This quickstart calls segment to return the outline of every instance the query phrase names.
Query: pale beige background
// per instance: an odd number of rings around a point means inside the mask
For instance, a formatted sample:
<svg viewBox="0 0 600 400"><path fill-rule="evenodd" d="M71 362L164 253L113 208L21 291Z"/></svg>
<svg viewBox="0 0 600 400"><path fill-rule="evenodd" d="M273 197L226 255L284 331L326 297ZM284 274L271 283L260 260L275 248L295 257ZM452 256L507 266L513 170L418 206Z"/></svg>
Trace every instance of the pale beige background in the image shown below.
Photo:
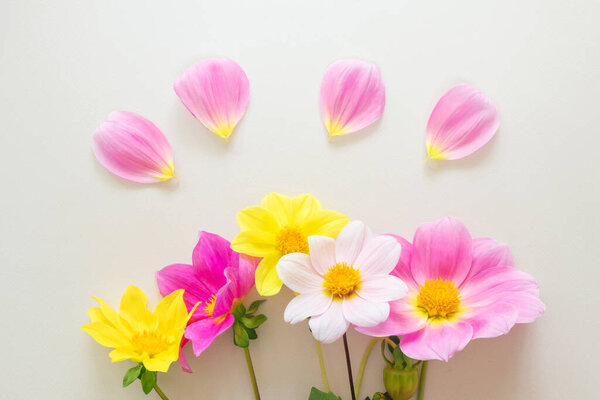
<svg viewBox="0 0 600 400"><path fill-rule="evenodd" d="M1 262L0 395L3 399L145 399L139 387L119 388L127 362L111 365L105 350L80 331L93 294L116 306L127 284L136 284L148 292L152 306L159 298L153 276L155 270L172 262L189 262L198 230L205 229L232 238L236 233L235 212L257 202L270 190L291 194L311 192L327 206L367 222L376 232L394 232L411 237L418 224L450 214L462 219L475 236L490 236L510 244L518 267L536 276L549 311L533 325L515 327L506 337L474 341L448 363L432 362L426 399L469 400L591 399L597 396L599 273L598 106L600 62L600 4L596 1L323 1L207 1L185 2L145 1L1 1L0 12L0 94L2 179L0 249ZM174 149L179 183L144 187L123 181L104 170L94 159L89 145L94 128L114 109L130 109L149 117L165 132ZM444 91L460 81L474 84L497 101L503 121L497 137L478 153L462 161L425 165L423 139L428 114ZM210 56L227 56L241 63L251 82L251 104L229 145L208 132L185 110L172 90L173 80L190 64ZM289 327L281 316L292 294L286 289L264 307L269 317L251 348L264 399L306 399L310 386L321 384L314 347L305 323ZM342 57L359 57L379 64L387 88L387 105L382 121L364 132L328 144L319 114L318 88L327 64ZM183 374L176 365L159 382L172 399L251 399L242 350L232 346L229 332L218 339L199 359L191 359L194 375ZM348 399L342 343L324 346L333 390ZM363 395L380 389L381 357L374 353L367 372ZM355 369L369 338L349 332Z"/></svg>

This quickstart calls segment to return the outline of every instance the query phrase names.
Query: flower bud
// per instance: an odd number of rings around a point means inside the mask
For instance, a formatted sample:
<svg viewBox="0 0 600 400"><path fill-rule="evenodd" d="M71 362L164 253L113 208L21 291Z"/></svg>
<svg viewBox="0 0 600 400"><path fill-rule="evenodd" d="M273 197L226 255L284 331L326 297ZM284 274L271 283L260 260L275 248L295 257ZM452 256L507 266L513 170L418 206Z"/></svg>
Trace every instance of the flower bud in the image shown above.
<svg viewBox="0 0 600 400"><path fill-rule="evenodd" d="M408 367L404 369L397 368L390 365L385 365L383 373L383 380L386 390L393 400L407 400L411 398L417 390L418 384L418 369L413 367Z"/></svg>

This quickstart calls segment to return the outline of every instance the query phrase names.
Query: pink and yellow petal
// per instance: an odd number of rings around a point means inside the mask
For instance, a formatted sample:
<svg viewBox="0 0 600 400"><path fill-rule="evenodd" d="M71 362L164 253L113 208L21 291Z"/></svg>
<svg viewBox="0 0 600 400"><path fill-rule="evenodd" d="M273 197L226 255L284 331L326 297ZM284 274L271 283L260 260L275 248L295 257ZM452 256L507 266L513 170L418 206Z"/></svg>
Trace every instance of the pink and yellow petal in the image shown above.
<svg viewBox="0 0 600 400"><path fill-rule="evenodd" d="M427 125L426 142L427 151L430 157L436 159L457 159L462 158L474 152L487 143L494 135L498 129L500 122L499 115L494 102L474 87L462 83L452 88L442 96L433 110Z"/></svg>
<svg viewBox="0 0 600 400"><path fill-rule="evenodd" d="M187 109L206 127L217 135L227 140L246 111L249 100L249 81L243 69L232 60L215 58L203 61L188 68L176 81L174 85L175 91Z"/></svg>

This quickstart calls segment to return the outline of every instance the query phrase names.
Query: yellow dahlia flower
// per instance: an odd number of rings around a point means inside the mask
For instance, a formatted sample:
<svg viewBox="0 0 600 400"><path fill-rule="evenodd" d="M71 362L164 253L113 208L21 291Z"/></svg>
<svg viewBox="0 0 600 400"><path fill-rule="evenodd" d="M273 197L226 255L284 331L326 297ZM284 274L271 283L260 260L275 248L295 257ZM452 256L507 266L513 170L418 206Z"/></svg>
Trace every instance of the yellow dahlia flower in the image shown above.
<svg viewBox="0 0 600 400"><path fill-rule="evenodd" d="M170 364L178 359L181 340L187 323L190 317L183 299L184 289L176 290L162 299L155 308L153 313L146 308L147 301L146 296L142 290L134 286L129 286L123 295L118 314L101 299L92 297L100 304L100 308L91 308L87 310L92 322L80 327L101 345L114 348L109 355L113 363L129 359L138 362L142 362L145 368L150 371L167 372Z"/></svg>
<svg viewBox="0 0 600 400"><path fill-rule="evenodd" d="M282 282L277 273L276 267L279 260L282 256L291 253L309 253L307 236L317 235L335 238L349 220L345 215L335 211L322 209L320 202L313 196L309 194L301 194L292 198L276 193L270 193L262 201L261 206L252 206L238 212L236 219L241 231L232 241L231 247L234 251L256 257L262 257L255 274L255 281L258 292L263 296L271 296L276 294L281 290Z"/></svg>

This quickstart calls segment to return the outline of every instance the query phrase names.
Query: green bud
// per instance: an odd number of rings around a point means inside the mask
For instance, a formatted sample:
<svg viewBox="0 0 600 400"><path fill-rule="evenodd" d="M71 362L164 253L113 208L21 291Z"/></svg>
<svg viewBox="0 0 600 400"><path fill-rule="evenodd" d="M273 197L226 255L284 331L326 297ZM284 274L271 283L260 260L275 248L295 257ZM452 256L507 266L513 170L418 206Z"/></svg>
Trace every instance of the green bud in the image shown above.
<svg viewBox="0 0 600 400"><path fill-rule="evenodd" d="M400 369L390 365L385 365L383 373L383 379L384 385L388 393L393 400L407 400L411 398L417 390L418 384L418 368L412 368Z"/></svg>

